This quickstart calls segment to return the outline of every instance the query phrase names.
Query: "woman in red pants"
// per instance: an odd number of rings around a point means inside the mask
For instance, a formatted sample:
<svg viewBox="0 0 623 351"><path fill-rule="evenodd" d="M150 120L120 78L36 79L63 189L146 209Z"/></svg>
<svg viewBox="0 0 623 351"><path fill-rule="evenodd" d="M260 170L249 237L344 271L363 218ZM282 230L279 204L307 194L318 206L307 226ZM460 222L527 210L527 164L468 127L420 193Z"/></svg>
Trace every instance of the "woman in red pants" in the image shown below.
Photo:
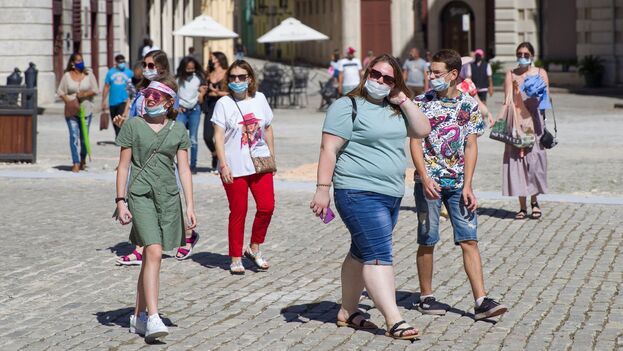
<svg viewBox="0 0 623 351"><path fill-rule="evenodd" d="M212 119L216 151L219 162L218 168L228 200L230 210L228 231L229 241L229 254L231 258L230 273L235 274L244 274L245 270L242 261L245 219L247 213L249 188L255 200L257 209L252 229L250 244L244 251L244 255L260 269L265 270L270 266L260 253L260 245L264 242L274 209L273 167L263 168L253 164L260 159L274 167L274 139L271 125L273 113L264 95L257 91L256 79L252 68L245 60L237 60L228 69L225 76L228 82L229 96L225 96L217 101Z"/></svg>

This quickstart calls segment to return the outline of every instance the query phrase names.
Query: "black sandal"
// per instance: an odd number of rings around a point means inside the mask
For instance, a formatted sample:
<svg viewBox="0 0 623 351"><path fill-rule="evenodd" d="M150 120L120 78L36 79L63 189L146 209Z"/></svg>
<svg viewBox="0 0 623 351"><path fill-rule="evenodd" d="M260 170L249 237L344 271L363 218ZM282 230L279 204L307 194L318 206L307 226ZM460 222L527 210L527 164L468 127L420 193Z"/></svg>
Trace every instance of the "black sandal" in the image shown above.
<svg viewBox="0 0 623 351"><path fill-rule="evenodd" d="M350 327L356 329L377 329L378 327L373 323L368 320L366 320L361 311L357 311L350 315L346 322L338 320L335 324L339 327ZM359 323L354 323L354 319L359 316L363 317L362 318Z"/></svg>
<svg viewBox="0 0 623 351"><path fill-rule="evenodd" d="M515 215L514 219L519 220L523 220L527 218L527 210L525 209L520 209Z"/></svg>
<svg viewBox="0 0 623 351"><path fill-rule="evenodd" d="M386 336L391 337L395 339L406 340L413 340L419 337L419 332L416 333L412 335L404 335L405 331L415 330L417 329L413 327L399 328L400 325L407 324L406 321L402 320L394 324L390 329L390 330L385 333ZM397 335L395 334L398 333Z"/></svg>
<svg viewBox="0 0 623 351"><path fill-rule="evenodd" d="M532 212L530 216L531 219L539 219L542 217L542 213L539 206L538 202L533 202L532 204L531 202ZM537 210L539 211L535 211L535 207Z"/></svg>

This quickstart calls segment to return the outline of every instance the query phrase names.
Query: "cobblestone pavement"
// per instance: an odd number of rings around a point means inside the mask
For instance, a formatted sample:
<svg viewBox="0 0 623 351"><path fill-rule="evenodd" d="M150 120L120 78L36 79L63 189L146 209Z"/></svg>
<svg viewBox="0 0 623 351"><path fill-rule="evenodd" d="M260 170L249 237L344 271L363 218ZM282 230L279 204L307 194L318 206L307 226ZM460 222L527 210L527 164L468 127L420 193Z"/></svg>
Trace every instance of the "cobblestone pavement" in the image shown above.
<svg viewBox="0 0 623 351"><path fill-rule="evenodd" d="M442 240L436 253L435 282L437 298L454 306L454 311L443 317L424 316L412 309L418 289L415 261L416 240L412 196L405 197L395 236L395 260L398 303L405 319L422 329L423 336L413 344L384 337L381 330L369 332L334 327L340 295L339 267L348 247L349 235L339 219L326 226L310 214L307 205L312 193L284 189L277 192L277 208L264 249L273 266L267 273L249 271L243 277L228 274L226 223L227 206L221 186L197 185L196 198L201 239L191 260L179 262L170 257L163 260L160 309L172 329L164 344L152 346L127 331L138 268L114 266L114 257L129 252L128 228L113 223L110 217L113 181L78 179L3 179L0 212L5 214L1 234L4 255L0 256L0 350L106 350L162 349L173 350L236 350L246 348L261 350L394 350L407 349L430 350L623 350L623 302L621 292L623 276L622 206L557 203L543 203L544 220L512 221L513 202L484 200L479 211L480 235L486 283L491 295L507 304L511 310L496 323L472 321L473 301L463 269L460 250L452 244L450 224L442 224ZM380 326L384 322L370 300L365 299L361 305Z"/></svg>
<svg viewBox="0 0 623 351"><path fill-rule="evenodd" d="M411 307L418 297L414 197L406 194L394 238L397 297L404 318L423 331L421 339L413 343L386 338L381 330L367 332L334 327L340 296L339 267L348 249L349 235L339 219L326 226L308 212L313 183L277 182L277 208L264 250L273 266L268 273L249 271L243 278L227 272L227 203L217 177L203 172L194 177L196 203L201 239L191 259L181 263L170 257L163 260L160 311L172 327L170 336L160 345L146 345L142 339L127 332L128 317L133 308L138 267L115 267L114 258L132 251L127 239L129 229L110 220L114 194L113 171L118 150L114 146L95 143L113 140L113 130L97 131L97 118L92 125L93 160L88 171L75 175L68 172L67 128L62 117L49 113L39 118L38 164L0 164L0 237L4 254L0 256L0 350L132 350L141 348L159 350L356 350L623 350L623 254L623 167L620 111L612 109L615 99L554 93L561 144L548 153L550 192L561 195L558 201L543 201L544 218L539 221L512 221L516 200L482 196L479 211L479 233L486 282L490 295L510 306L510 311L496 322L473 322L473 300L463 268L460 250L452 244L450 223L442 223L442 240L436 253L434 282L438 299L454 306L454 311L443 317L423 316ZM276 147L281 179L306 179L299 171L317 161L322 115L313 110L319 98L311 96L310 108L275 112ZM480 138L479 160L474 189L481 193L499 193L502 145L485 137ZM384 324L380 314L366 298L360 304L378 325ZM199 156L200 167L209 165L208 150L201 144ZM587 196L585 203L559 201L567 196ZM501 93L495 95L491 109L497 111ZM613 205L599 204L607 196Z"/></svg>

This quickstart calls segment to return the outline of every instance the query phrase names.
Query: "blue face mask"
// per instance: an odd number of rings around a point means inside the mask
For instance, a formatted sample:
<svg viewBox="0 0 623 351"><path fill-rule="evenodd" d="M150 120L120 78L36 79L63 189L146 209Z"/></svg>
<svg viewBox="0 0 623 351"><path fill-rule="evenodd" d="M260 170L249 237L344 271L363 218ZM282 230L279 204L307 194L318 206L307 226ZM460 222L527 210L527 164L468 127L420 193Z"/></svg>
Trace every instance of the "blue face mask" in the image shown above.
<svg viewBox="0 0 623 351"><path fill-rule="evenodd" d="M145 106L145 113L148 117L153 118L157 118L162 116L166 114L168 110L164 107L165 103L164 103L151 107Z"/></svg>
<svg viewBox="0 0 623 351"><path fill-rule="evenodd" d="M146 79L151 80L153 80L158 74L157 70L155 69L152 70L146 69L143 71L143 75Z"/></svg>
<svg viewBox="0 0 623 351"><path fill-rule="evenodd" d="M449 87L450 83L445 81L444 77L440 77L435 79L430 80L430 82L432 89L438 92L446 90Z"/></svg>
<svg viewBox="0 0 623 351"><path fill-rule="evenodd" d="M74 63L74 67L79 71L83 71L85 67L84 62L81 61L81 62Z"/></svg>
<svg viewBox="0 0 623 351"><path fill-rule="evenodd" d="M233 92L238 93L242 93L248 90L248 82L244 81L246 82L232 82L228 83L228 86Z"/></svg>
<svg viewBox="0 0 623 351"><path fill-rule="evenodd" d="M126 66L126 64L124 63L118 63L117 65L119 70L123 70L121 71L125 70Z"/></svg>
<svg viewBox="0 0 623 351"><path fill-rule="evenodd" d="M522 57L517 59L517 63L521 66L527 66L531 65L532 61L530 58L529 58Z"/></svg>

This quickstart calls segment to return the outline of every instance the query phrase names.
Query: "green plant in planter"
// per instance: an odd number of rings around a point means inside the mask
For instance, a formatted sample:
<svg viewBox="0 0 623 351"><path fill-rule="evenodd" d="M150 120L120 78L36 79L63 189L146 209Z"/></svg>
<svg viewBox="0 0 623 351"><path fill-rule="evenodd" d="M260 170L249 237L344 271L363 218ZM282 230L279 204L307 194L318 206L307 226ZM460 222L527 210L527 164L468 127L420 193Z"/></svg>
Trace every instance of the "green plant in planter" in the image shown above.
<svg viewBox="0 0 623 351"><path fill-rule="evenodd" d="M504 72L501 72L502 67L502 63L499 61L490 61L494 86L499 86L503 85L504 79Z"/></svg>
<svg viewBox="0 0 623 351"><path fill-rule="evenodd" d="M597 87L601 86L603 75L605 71L605 66L603 65L603 61L600 57L592 55L588 55L579 61L578 71L581 75L585 77L585 82L587 87Z"/></svg>

